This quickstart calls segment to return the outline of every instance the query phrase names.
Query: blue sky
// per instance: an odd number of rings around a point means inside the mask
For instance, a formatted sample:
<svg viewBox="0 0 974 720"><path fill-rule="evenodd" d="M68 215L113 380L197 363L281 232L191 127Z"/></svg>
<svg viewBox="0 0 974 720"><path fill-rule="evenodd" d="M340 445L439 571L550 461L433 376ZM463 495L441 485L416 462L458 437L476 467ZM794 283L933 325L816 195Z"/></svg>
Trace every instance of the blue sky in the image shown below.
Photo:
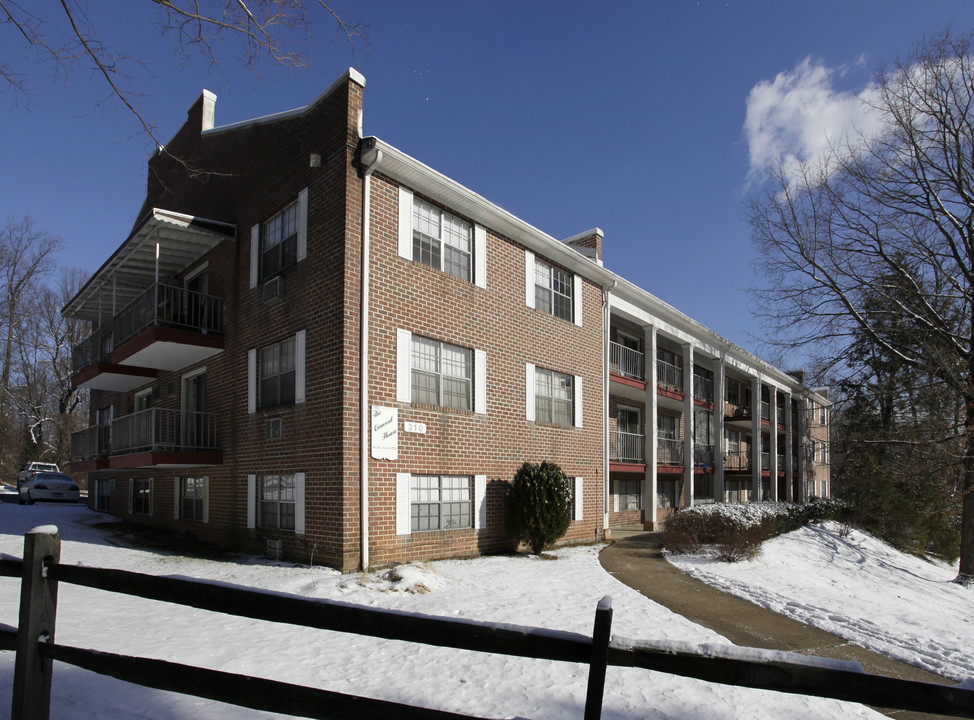
<svg viewBox="0 0 974 720"><path fill-rule="evenodd" d="M230 58L217 71L197 57L180 64L155 25L149 3L128 2L122 15L117 2L92 0L90 16L107 44L130 49L149 69L131 68L144 113L168 140L203 87L217 93L216 122L221 125L306 105L351 65L366 75L364 128L559 239L596 227L603 228L605 265L747 349L773 360L770 351L751 337L763 334L750 313L746 288L757 283L744 201L769 158L815 152L829 134L854 120L855 96L867 89L878 62L907 54L915 41L950 24L958 34L974 30L974 4L967 0L713 1L573 2L335 0L340 14L369 23L369 45L352 52L323 20L309 46L310 69L286 72L265 63L260 79ZM95 107L108 91L84 69L52 80L45 67L24 64L34 88L29 104L7 91L0 165L0 219L32 217L37 225L65 239L60 264L94 271L127 236L144 195L145 163L153 147L131 115L110 104ZM2 47L9 48L14 38L0 33Z"/></svg>

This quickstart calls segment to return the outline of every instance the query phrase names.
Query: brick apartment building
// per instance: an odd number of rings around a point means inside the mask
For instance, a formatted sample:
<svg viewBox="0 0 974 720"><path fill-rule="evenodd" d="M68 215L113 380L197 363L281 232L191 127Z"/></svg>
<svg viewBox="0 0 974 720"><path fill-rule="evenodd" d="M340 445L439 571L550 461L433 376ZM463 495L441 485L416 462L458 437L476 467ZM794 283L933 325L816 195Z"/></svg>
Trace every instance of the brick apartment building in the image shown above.
<svg viewBox="0 0 974 720"><path fill-rule="evenodd" d="M72 471L89 473L90 501L94 508L229 547L333 565L341 569L512 549L503 521L504 490L522 461L554 460L574 482L574 517L566 542L594 542L615 525L638 523L654 527L676 508L704 502L828 495L827 443L812 453L814 438L827 440L827 397L745 352L604 267L599 229L559 242L385 142L362 134L363 77L351 69L306 108L216 128L213 95L204 91L171 143L149 160L146 198L132 233L63 310L66 315L91 321L93 334L75 350L73 383L91 391L91 426L72 437Z"/></svg>

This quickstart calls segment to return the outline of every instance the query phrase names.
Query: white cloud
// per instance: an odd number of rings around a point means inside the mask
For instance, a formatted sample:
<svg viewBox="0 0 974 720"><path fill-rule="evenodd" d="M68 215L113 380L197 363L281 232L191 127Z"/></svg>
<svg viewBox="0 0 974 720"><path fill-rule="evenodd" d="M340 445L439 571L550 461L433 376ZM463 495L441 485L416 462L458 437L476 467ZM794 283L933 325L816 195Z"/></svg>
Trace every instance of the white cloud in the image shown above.
<svg viewBox="0 0 974 720"><path fill-rule="evenodd" d="M833 146L860 135L869 136L878 128L878 120L864 101L876 92L876 85L869 84L857 93L836 89L836 80L851 68L830 68L818 61L806 58L789 71L779 73L773 80L761 81L753 87L748 95L744 131L749 150L750 169L749 177L757 181L780 163L787 170L796 167L799 161L814 161L820 158ZM862 65L861 57L855 65Z"/></svg>

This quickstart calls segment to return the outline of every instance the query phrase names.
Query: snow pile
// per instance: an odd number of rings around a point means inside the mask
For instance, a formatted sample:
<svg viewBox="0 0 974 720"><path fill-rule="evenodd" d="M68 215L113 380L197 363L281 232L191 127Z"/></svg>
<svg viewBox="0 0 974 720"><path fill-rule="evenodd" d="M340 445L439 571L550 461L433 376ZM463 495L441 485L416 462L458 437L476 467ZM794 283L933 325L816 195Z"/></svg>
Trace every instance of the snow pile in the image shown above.
<svg viewBox="0 0 974 720"><path fill-rule="evenodd" d="M527 717L542 720L582 717L588 675L587 666L469 652L245 619L62 584L59 594L57 635L60 643L167 660L484 717ZM597 603L606 594L613 598L613 634L654 643L685 643L688 648L726 644L726 639L657 605L609 576L599 564L597 546L557 550L555 562L529 556L480 558L401 568L387 578L344 576L330 569L234 558L224 561L167 555L120 546L119 537L103 526L104 517L80 507L1 504L0 509L0 552L21 556L25 531L42 524L57 524L62 541L62 563L126 569L147 574L185 576L411 613L543 628L591 635ZM882 718L875 712L856 704L718 685L632 668L609 668L605 691L604 720L630 720L705 717L709 720L801 718ZM52 720L166 720L179 719L240 720L274 717L269 714L135 686L57 663L53 681ZM16 626L20 581L0 577L0 622ZM0 651L0 708L10 706L14 654ZM431 592L407 592L421 585Z"/></svg>
<svg viewBox="0 0 974 720"><path fill-rule="evenodd" d="M974 592L952 582L958 567L905 555L869 535L831 521L808 526L765 542L760 557L734 564L721 563L705 556L667 555L667 559L676 566L707 583L779 613L838 635L853 643L961 682L974 675Z"/></svg>
<svg viewBox="0 0 974 720"><path fill-rule="evenodd" d="M438 574L432 564L415 562L389 569L364 577L355 575L341 582L340 587L346 590L353 584L359 585L375 592L392 592L418 594L424 594L441 589L448 585L449 581Z"/></svg>

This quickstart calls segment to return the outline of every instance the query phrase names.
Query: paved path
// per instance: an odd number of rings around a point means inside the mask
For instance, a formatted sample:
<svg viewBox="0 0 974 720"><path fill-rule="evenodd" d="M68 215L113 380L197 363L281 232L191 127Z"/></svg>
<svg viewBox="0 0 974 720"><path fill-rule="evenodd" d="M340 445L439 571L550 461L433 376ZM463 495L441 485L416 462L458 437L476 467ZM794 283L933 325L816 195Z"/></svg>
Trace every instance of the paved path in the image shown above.
<svg viewBox="0 0 974 720"><path fill-rule="evenodd" d="M786 651L859 662L868 673L943 684L954 684L947 679L851 644L839 637L796 621L714 588L682 572L663 558L660 533L613 531L613 542L600 553L600 560L604 568L617 579L654 601L698 624L713 630L737 645ZM943 716L905 711L874 708L885 715L902 720L918 720Z"/></svg>

